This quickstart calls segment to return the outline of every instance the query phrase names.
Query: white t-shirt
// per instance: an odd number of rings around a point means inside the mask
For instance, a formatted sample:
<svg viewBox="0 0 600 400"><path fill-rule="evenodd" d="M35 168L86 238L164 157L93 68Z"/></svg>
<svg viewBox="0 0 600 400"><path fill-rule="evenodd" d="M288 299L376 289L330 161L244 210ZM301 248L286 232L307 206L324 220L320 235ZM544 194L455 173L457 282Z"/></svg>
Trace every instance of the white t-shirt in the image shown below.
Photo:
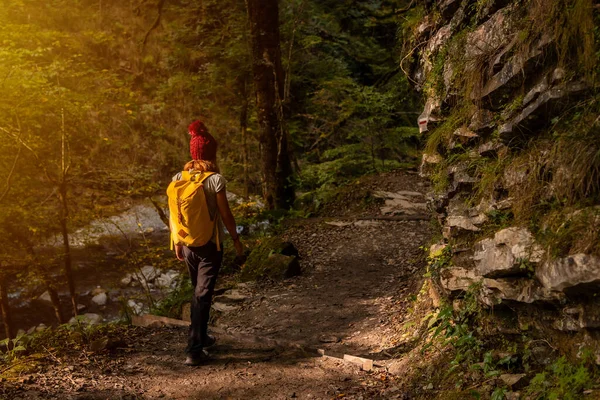
<svg viewBox="0 0 600 400"><path fill-rule="evenodd" d="M211 219L212 221L218 214L218 210L216 194L222 191L226 190L226 180L222 175L215 173L204 180L203 185L207 204ZM224 228L222 220L220 218L218 224L220 241L222 244L224 235ZM181 180L182 176L181 171L171 178L174 181ZM216 244L216 233L211 240Z"/></svg>

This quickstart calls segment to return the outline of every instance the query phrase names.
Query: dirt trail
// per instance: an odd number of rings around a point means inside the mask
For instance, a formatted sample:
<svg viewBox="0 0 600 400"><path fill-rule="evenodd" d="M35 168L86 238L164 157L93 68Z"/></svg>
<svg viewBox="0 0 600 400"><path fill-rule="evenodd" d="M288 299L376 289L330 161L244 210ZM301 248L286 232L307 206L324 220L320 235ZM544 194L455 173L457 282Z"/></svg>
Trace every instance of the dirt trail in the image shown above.
<svg viewBox="0 0 600 400"><path fill-rule="evenodd" d="M383 199L360 204L360 195L341 201L345 208L330 209L328 219L298 221L283 234L299 248L304 275L283 282L240 286L236 292L236 302L229 304L225 312L214 312L218 344L210 350L212 359L202 366L190 368L182 365L186 328L124 328L122 345L112 353L81 354L77 357L52 361L40 372L25 376L24 383L6 382L0 392L0 397L29 399L38 398L83 399L117 398L218 399L334 399L410 398L384 368L400 340L397 327L403 322L405 310L420 287L424 263L421 247L429 241L430 227L428 221L354 221L346 217L376 215L385 204ZM424 192L424 185L416 175L402 172L373 177L363 181L361 189L398 193L402 191ZM334 359L321 357L313 352L314 347L376 359L374 372L362 371L358 366ZM423 201L413 193L412 201ZM346 218L336 220L335 215Z"/></svg>

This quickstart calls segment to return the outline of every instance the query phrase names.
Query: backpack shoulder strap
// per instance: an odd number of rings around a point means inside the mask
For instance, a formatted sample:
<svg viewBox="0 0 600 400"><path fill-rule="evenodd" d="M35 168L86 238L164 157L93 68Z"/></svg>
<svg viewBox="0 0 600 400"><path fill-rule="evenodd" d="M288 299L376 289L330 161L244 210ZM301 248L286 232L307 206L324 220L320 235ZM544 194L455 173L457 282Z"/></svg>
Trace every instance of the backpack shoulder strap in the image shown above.
<svg viewBox="0 0 600 400"><path fill-rule="evenodd" d="M203 172L200 176L198 180L199 183L203 183L206 179L215 174L215 172Z"/></svg>

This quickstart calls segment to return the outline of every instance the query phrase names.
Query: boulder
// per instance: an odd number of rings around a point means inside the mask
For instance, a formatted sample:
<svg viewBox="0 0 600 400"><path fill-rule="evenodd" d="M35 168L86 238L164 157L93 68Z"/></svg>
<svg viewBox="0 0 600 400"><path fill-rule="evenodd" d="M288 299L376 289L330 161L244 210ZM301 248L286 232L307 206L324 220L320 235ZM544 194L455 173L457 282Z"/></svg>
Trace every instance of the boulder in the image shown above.
<svg viewBox="0 0 600 400"><path fill-rule="evenodd" d="M475 244L474 260L478 274L485 277L498 277L516 275L525 275L532 272L527 270L528 263L536 263L540 262L543 255L543 250L534 240L533 236L526 228L512 227L500 231L495 234L494 238L481 240Z"/></svg>
<svg viewBox="0 0 600 400"><path fill-rule="evenodd" d="M562 258L547 261L541 265L536 270L536 278L548 289L558 291L584 284L596 283L600 283L600 257L581 253Z"/></svg>
<svg viewBox="0 0 600 400"><path fill-rule="evenodd" d="M284 242L276 236L265 240L251 252L242 268L240 277L242 281L255 280L265 278L276 280L286 279L301 273L298 257L281 254L282 251L290 252L288 242Z"/></svg>

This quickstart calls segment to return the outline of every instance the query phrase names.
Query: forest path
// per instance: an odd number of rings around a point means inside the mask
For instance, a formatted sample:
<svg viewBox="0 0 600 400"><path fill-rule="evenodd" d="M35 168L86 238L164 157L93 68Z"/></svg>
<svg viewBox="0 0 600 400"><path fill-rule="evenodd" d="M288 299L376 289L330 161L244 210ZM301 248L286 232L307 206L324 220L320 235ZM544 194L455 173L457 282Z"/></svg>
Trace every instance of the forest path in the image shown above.
<svg viewBox="0 0 600 400"><path fill-rule="evenodd" d="M223 312L215 312L217 345L210 349L211 359L199 367L183 366L186 331L185 327L129 328L123 336L128 348L109 354L93 354L51 365L42 373L17 387L11 398L55 398L86 399L114 398L221 399L334 399L406 398L407 394L395 382L396 378L386 373L385 362L394 352L394 347L406 338L398 337L407 309L420 289L425 261L421 247L429 241L431 228L429 221L401 221L359 220L360 217L381 215L382 210L390 212L389 207L407 207L424 202L425 185L415 173L397 172L364 178L355 190L349 191L326 211L327 219L295 221L282 236L296 245L302 258L303 275L276 284L242 285L235 291L236 303L229 303ZM363 371L359 366L333 358L321 357L315 352L316 348L375 359L374 371Z"/></svg>

